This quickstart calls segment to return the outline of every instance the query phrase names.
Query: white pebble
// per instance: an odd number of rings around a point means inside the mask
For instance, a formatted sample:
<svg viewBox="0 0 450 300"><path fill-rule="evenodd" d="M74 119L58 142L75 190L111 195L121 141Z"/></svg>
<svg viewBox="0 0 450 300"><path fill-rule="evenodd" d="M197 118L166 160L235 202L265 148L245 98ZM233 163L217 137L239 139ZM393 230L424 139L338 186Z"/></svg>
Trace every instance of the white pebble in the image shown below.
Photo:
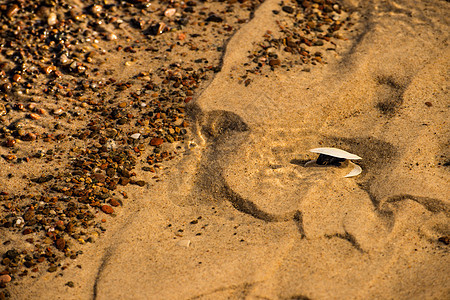
<svg viewBox="0 0 450 300"><path fill-rule="evenodd" d="M61 115L64 111L61 109L57 109L53 111L53 114L56 115Z"/></svg>
<svg viewBox="0 0 450 300"><path fill-rule="evenodd" d="M22 217L18 217L15 222L15 225L19 227L22 227L20 226L24 223L24 219Z"/></svg>
<svg viewBox="0 0 450 300"><path fill-rule="evenodd" d="M171 17L176 13L176 9L174 8L170 8L166 10L164 14L166 17Z"/></svg>
<svg viewBox="0 0 450 300"><path fill-rule="evenodd" d="M48 25L52 26L56 24L58 22L56 13L52 12L53 13L50 13L47 19L47 21Z"/></svg>
<svg viewBox="0 0 450 300"><path fill-rule="evenodd" d="M191 241L189 240L181 240L176 244L179 246L185 247L189 247L191 243Z"/></svg>
<svg viewBox="0 0 450 300"><path fill-rule="evenodd" d="M135 133L130 136L130 137L136 140L140 138L141 134L139 133Z"/></svg>
<svg viewBox="0 0 450 300"><path fill-rule="evenodd" d="M106 37L108 41L118 40L117 39L117 35L113 33L108 33Z"/></svg>

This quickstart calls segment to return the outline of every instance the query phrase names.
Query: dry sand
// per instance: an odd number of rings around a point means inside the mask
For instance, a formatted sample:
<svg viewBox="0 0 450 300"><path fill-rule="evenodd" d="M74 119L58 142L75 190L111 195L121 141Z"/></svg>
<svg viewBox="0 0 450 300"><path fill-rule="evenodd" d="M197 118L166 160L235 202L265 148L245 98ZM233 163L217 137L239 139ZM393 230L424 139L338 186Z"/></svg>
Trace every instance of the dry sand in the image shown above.
<svg viewBox="0 0 450 300"><path fill-rule="evenodd" d="M448 124L450 52L448 41L450 3L438 0L346 1L349 6L357 9L358 29L349 40L339 42L339 51L328 58L328 64L311 68L311 72L302 72L303 66L297 66L288 71L278 69L268 77L256 76L247 88L232 78L241 75L247 53L267 30L275 30L276 16L270 12L278 7L278 1L266 0L258 9L253 19L234 35L227 46L222 69L191 106L194 140L198 145L171 166L168 176L148 189L133 189L129 195L131 200L98 242L84 249L85 254L77 259L80 269L73 264L60 276L48 273L36 281L25 279L20 285L11 287L11 291L21 299L444 299L450 298L449 248L437 238L450 235L449 172L449 128ZM362 175L352 178L343 178L349 168L305 168L304 161L317 157L307 149L326 146L341 148L361 156ZM75 283L74 289L64 285L69 279ZM181 228L180 237L173 236Z"/></svg>

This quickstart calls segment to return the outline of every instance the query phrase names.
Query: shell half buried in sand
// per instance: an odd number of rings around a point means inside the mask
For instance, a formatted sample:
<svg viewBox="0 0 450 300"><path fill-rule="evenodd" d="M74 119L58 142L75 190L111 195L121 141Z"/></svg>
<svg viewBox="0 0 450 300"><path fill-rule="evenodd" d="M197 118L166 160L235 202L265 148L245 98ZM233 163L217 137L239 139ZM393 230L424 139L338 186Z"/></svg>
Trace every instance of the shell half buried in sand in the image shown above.
<svg viewBox="0 0 450 300"><path fill-rule="evenodd" d="M362 168L358 165L350 161L351 160L358 160L362 158L357 155L353 154L341 149L335 148L328 147L324 148L315 148L308 151L315 153L317 153L320 155L316 161L311 161L306 163L305 166L308 166L314 163L318 165L327 165L340 166L343 161L349 160L349 163L349 164L353 166L353 170L343 177L353 177L358 175L362 172Z"/></svg>

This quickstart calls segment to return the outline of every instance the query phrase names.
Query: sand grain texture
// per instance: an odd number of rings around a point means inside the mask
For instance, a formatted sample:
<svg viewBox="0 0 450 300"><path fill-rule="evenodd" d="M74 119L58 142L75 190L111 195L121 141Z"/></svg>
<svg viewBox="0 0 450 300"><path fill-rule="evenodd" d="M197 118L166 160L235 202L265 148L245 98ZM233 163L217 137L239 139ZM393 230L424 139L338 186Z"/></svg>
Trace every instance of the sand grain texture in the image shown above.
<svg viewBox="0 0 450 300"><path fill-rule="evenodd" d="M257 10L253 19L234 35L226 47L222 69L190 107L196 140L199 145L174 166L167 179L154 185L151 191L135 189L129 196L133 201L123 211L107 234L79 259L82 269L71 267L60 277L49 274L25 288L21 285L23 299L380 299L444 299L450 297L450 258L447 246L438 242L438 238L450 234L448 123L450 52L448 44L450 3L443 1L347 1L359 17L356 31L348 41L341 41L337 52L329 54L328 64L313 67L310 72L302 72L302 65L287 71L278 68L268 77L256 77L247 88L235 79L243 71L247 53L269 28L273 30L276 16L270 12L278 7L278 1L266 0ZM306 151L315 147L338 147L362 157L363 174L355 178L344 178L351 168L305 168L302 163L317 156ZM192 244L185 248L176 243L188 238ZM68 279L75 281L75 289L63 285ZM174 238L173 232L183 228L183 237ZM189 223L201 216L197 224Z"/></svg>

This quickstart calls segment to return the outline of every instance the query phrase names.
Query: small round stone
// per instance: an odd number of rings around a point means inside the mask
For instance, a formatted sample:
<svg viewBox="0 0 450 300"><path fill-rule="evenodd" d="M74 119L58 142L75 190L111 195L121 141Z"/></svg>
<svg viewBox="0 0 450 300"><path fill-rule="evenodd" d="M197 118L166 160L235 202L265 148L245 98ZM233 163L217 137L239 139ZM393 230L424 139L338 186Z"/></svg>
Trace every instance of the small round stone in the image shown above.
<svg viewBox="0 0 450 300"><path fill-rule="evenodd" d="M56 24L58 23L56 22L58 22L56 13L52 13L54 12L50 13L47 19L47 21L48 25L52 26Z"/></svg>
<svg viewBox="0 0 450 300"><path fill-rule="evenodd" d="M11 281L11 277L9 275L5 274L6 275L0 275L0 283L7 283Z"/></svg>
<svg viewBox="0 0 450 300"><path fill-rule="evenodd" d="M35 120L36 120L40 119L40 115L35 113L31 113L28 115L30 119Z"/></svg>
<svg viewBox="0 0 450 300"><path fill-rule="evenodd" d="M22 80L22 76L19 74L14 74L12 80L15 82L20 82Z"/></svg>
<svg viewBox="0 0 450 300"><path fill-rule="evenodd" d="M161 138L159 138L155 137L157 138L152 138L150 142L150 145L154 146L158 146L162 144L165 141Z"/></svg>
<svg viewBox="0 0 450 300"><path fill-rule="evenodd" d="M114 211L112 207L108 205L103 205L101 208L102 211L107 214L112 214Z"/></svg>
<svg viewBox="0 0 450 300"><path fill-rule="evenodd" d="M269 61L269 65L272 67L280 65L281 63L279 59L272 59L270 60Z"/></svg>
<svg viewBox="0 0 450 300"><path fill-rule="evenodd" d="M57 248L57 249L62 251L65 248L66 244L65 240L62 238L60 238L56 240L55 244Z"/></svg>
<svg viewBox="0 0 450 300"><path fill-rule="evenodd" d="M111 205L112 206L116 207L120 205L120 202L116 199L113 198L109 200L109 202Z"/></svg>

